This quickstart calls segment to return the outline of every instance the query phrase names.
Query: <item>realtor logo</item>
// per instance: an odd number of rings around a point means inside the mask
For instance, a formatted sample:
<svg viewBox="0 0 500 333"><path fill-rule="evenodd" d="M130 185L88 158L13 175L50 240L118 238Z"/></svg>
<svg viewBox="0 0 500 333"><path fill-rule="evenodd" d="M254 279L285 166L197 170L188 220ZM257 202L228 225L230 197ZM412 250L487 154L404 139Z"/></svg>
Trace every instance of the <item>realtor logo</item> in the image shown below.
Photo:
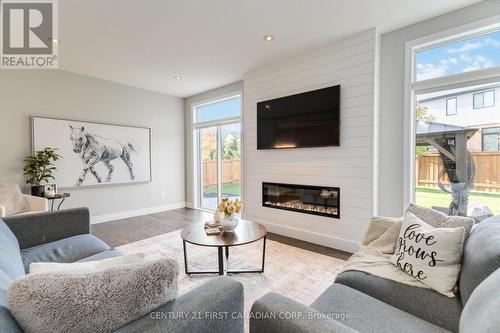
<svg viewBox="0 0 500 333"><path fill-rule="evenodd" d="M3 1L1 4L0 16L1 24L1 46L0 55L1 57L0 68L5 69L57 68L58 64L58 45L53 41L57 41L57 1L43 0L33 0L31 1Z"/></svg>

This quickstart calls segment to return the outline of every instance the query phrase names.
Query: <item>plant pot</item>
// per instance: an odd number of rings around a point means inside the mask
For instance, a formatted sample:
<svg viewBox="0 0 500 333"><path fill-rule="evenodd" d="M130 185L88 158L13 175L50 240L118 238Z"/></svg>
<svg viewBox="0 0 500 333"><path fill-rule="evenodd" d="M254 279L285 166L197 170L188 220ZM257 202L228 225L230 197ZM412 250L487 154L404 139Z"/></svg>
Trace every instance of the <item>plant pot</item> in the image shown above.
<svg viewBox="0 0 500 333"><path fill-rule="evenodd" d="M31 195L39 197L44 197L44 187L43 185L40 185L36 186L32 186L31 189Z"/></svg>
<svg viewBox="0 0 500 333"><path fill-rule="evenodd" d="M223 231L230 232L234 231L238 225L239 221L239 217L238 219L234 214L230 215L224 215L220 222L221 224L221 228Z"/></svg>

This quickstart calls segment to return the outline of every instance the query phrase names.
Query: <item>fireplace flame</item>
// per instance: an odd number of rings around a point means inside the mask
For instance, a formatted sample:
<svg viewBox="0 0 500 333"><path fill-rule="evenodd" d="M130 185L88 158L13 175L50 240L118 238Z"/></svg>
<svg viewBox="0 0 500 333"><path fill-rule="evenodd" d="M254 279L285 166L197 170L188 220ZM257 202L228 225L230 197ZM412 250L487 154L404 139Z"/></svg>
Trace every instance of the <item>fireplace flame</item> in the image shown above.
<svg viewBox="0 0 500 333"><path fill-rule="evenodd" d="M337 215L338 211L338 208L311 204L306 204L299 201L283 202L276 202L266 201L265 203L266 205L280 207L293 209L300 210L307 212L314 212L333 215Z"/></svg>

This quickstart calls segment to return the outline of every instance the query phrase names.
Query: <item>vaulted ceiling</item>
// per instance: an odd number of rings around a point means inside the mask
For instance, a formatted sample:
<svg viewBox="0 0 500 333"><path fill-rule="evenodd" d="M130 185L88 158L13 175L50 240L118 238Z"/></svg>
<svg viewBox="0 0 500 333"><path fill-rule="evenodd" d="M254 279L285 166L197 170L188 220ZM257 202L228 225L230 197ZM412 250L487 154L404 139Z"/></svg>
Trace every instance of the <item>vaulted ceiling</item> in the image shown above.
<svg viewBox="0 0 500 333"><path fill-rule="evenodd" d="M60 69L177 96L185 97L242 79L245 72L285 56L304 52L308 49L372 27L378 27L381 33L392 30L478 2L474 0L264 0L59 0ZM269 33L276 38L271 42L265 42L262 37ZM175 79L176 74L183 77L179 80Z"/></svg>

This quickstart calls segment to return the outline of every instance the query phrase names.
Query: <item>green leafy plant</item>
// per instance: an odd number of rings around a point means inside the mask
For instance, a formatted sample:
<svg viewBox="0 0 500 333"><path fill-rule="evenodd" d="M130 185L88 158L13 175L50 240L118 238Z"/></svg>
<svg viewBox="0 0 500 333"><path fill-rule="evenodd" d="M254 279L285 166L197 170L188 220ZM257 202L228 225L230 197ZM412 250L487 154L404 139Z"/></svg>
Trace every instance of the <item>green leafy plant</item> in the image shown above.
<svg viewBox="0 0 500 333"><path fill-rule="evenodd" d="M32 186L38 186L42 183L54 178L52 174L56 169L53 163L63 157L56 153L57 149L48 147L47 147L40 151L36 151L35 154L25 157L24 161L25 165L23 169L24 174L27 178L26 183Z"/></svg>
<svg viewBox="0 0 500 333"><path fill-rule="evenodd" d="M419 106L417 106L416 111L416 119L420 121L429 122L433 122L436 120L436 116L429 113L429 111L427 107ZM417 146L416 149L416 153L417 157L419 157L425 154L428 150L429 146Z"/></svg>
<svg viewBox="0 0 500 333"><path fill-rule="evenodd" d="M428 122L432 122L436 120L436 116L432 114L430 114L428 108L426 107L421 106L417 106L416 111L416 119L422 121Z"/></svg>
<svg viewBox="0 0 500 333"><path fill-rule="evenodd" d="M231 134L224 140L222 155L223 155L223 159L227 160L234 159L240 159L241 155L240 150L240 139L235 136Z"/></svg>

